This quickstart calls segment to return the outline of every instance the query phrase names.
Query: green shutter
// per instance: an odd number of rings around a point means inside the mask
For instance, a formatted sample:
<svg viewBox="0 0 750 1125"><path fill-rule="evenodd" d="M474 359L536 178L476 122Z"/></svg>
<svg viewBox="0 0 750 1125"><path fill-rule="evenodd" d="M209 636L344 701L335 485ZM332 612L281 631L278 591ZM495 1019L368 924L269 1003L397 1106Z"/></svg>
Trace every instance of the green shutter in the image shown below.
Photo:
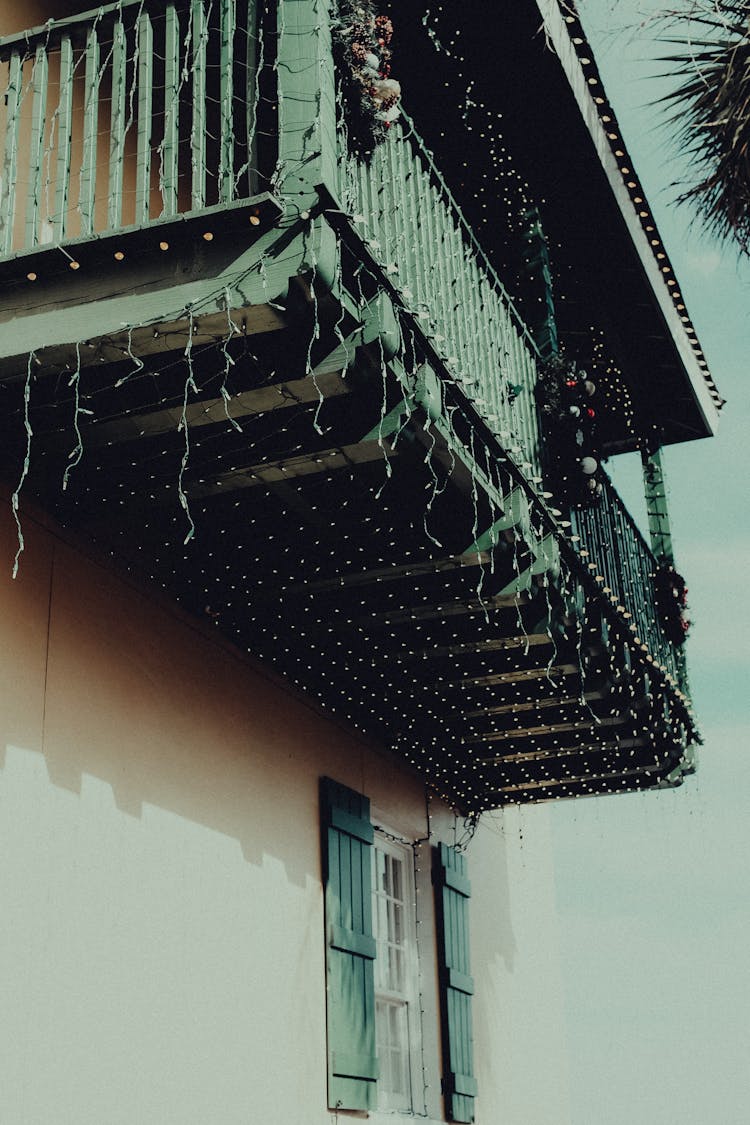
<svg viewBox="0 0 750 1125"><path fill-rule="evenodd" d="M326 930L328 1068L328 1103L331 1108L352 1109L371 1109L376 1105L376 1083L378 1075L375 1030L374 961L376 947L372 927L371 848L374 833L369 817L369 799L327 778L321 779L321 800Z"/></svg>
<svg viewBox="0 0 750 1125"><path fill-rule="evenodd" d="M437 903L438 949L440 974L443 1051L443 1089L448 1119L457 1122L474 1122L474 1101L477 1091L473 1062L472 1008L473 981L470 974L470 960L468 914L470 886L466 873L466 860L464 855L441 843L434 853L434 866Z"/></svg>

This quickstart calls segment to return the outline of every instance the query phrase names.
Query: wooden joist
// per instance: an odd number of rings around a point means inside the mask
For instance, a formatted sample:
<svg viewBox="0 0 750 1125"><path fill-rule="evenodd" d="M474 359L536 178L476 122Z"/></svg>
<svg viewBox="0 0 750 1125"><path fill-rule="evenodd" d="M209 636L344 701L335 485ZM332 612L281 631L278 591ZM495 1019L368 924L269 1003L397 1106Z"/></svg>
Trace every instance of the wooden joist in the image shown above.
<svg viewBox="0 0 750 1125"><path fill-rule="evenodd" d="M192 327L192 347L193 351L231 339L237 340L245 336L275 331L285 327L285 322L279 311L268 304L256 304L233 309L230 315L237 331L230 326L226 310L192 317L188 315L156 324L152 323L96 337L97 326L88 319L89 338L79 345L71 343L54 344L39 349L36 353L39 372L75 371L80 364L80 368L130 362L137 368L139 360L185 347ZM0 358L0 379L10 375L17 376L26 368L16 358Z"/></svg>
<svg viewBox="0 0 750 1125"><path fill-rule="evenodd" d="M452 681L451 686L460 687L472 687L493 686L511 683L518 683L543 679L551 679L555 676L565 677L574 675L580 672L579 664L569 663L563 663L547 667L515 670L474 677L464 677L458 680Z"/></svg>
<svg viewBox="0 0 750 1125"><path fill-rule="evenodd" d="M646 775L653 775L658 773L658 767L655 765L633 767L553 779L542 779L499 787L496 791L508 797L548 789L552 790L577 785L590 785L599 793L598 783L602 783Z"/></svg>
<svg viewBox="0 0 750 1125"><path fill-rule="evenodd" d="M376 442L364 442L278 460L270 460L220 474L212 480L191 482L184 488L190 499L197 499L282 481L344 469L389 459L396 455L396 451Z"/></svg>
<svg viewBox="0 0 750 1125"><path fill-rule="evenodd" d="M371 569L359 572L343 574L317 581L306 583L296 583L285 587L285 593L311 594L324 591L366 586L411 577L442 573L490 563L490 557L487 552L458 555L442 558Z"/></svg>
<svg viewBox="0 0 750 1125"><path fill-rule="evenodd" d="M455 600L450 602L374 614L361 620L359 624L364 627L393 625L459 616L481 614L518 608L528 601L527 595L497 595L480 599Z"/></svg>
<svg viewBox="0 0 750 1125"><path fill-rule="evenodd" d="M183 415L190 428L226 422L229 418L236 421L276 410L317 403L323 398L337 397L349 393L350 387L343 378L343 372L333 372L289 381L270 384L236 394L226 399L220 397L188 402ZM100 445L177 431L183 419L182 405L172 408L135 413L111 420L91 423L87 431L85 444Z"/></svg>
<svg viewBox="0 0 750 1125"><path fill-rule="evenodd" d="M630 737L597 743L588 742L584 745L573 745L553 747L508 753L477 758L484 765L494 765L501 766L506 763L514 763L538 761L561 758L577 755L584 755L596 753L631 751L642 749L650 744L648 739Z"/></svg>
<svg viewBox="0 0 750 1125"><path fill-rule="evenodd" d="M404 660L433 660L448 656L472 655L489 652L499 652L520 649L525 651L541 646L552 646L553 639L546 633L531 633L494 638L487 640L465 642L446 645L439 645L402 656Z"/></svg>
<svg viewBox="0 0 750 1125"><path fill-rule="evenodd" d="M614 716L601 719L591 718L564 722L554 722L519 728L513 728L501 731L493 731L471 736L466 736L461 740L465 745L512 741L538 737L544 737L568 732L606 728L621 725L627 721L627 717Z"/></svg>
<svg viewBox="0 0 750 1125"><path fill-rule="evenodd" d="M578 705L603 698L603 694L599 692L586 692L583 696L573 695L564 697L544 698L491 706L471 711L465 712L465 718L479 718L492 715L508 715L552 708L563 708Z"/></svg>

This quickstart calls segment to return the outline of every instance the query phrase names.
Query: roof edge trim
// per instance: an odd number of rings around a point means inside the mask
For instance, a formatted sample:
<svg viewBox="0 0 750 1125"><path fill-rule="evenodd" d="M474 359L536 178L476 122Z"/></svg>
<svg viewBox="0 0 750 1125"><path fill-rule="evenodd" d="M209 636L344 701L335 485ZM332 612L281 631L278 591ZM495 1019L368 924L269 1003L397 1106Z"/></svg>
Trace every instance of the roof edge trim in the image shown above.
<svg viewBox="0 0 750 1125"><path fill-rule="evenodd" d="M705 426L705 436L713 436L718 429L719 412L724 401L715 385L680 291L679 285L629 156L594 62L591 49L573 4L568 0L536 0L548 42L558 58L575 98L651 289L683 367L697 408ZM586 57L586 71L582 61Z"/></svg>

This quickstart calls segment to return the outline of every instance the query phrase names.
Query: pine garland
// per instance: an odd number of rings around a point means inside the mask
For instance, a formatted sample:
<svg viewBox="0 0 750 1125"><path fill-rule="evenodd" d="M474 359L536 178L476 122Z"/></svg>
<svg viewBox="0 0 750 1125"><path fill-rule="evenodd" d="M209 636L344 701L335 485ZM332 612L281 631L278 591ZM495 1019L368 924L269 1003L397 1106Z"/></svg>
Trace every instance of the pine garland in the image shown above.
<svg viewBox="0 0 750 1125"><path fill-rule="evenodd" d="M597 427L596 386L584 370L578 368L574 360L557 353L541 367L535 392L544 427L549 458L548 467L552 486L559 498L573 505L590 504L599 499L603 491L600 467L600 455L596 431Z"/></svg>
<svg viewBox="0 0 750 1125"><path fill-rule="evenodd" d="M400 84L391 77L391 47L393 27L389 17L378 13L372 0L336 0L332 27L334 54L340 78L342 109L350 152L367 160L378 145L384 141L392 124L399 117Z"/></svg>
<svg viewBox="0 0 750 1125"><path fill-rule="evenodd" d="M671 564L662 564L654 575L658 611L664 632L671 643L677 646L684 644L691 625L688 609L688 590L684 579Z"/></svg>

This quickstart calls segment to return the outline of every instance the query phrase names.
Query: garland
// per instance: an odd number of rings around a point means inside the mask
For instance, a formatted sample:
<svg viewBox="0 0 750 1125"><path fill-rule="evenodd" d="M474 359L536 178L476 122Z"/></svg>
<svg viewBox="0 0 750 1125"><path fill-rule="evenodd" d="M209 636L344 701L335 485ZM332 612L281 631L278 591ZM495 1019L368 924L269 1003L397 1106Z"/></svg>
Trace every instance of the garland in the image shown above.
<svg viewBox="0 0 750 1125"><path fill-rule="evenodd" d="M667 638L675 645L683 645L691 626L691 622L688 611L688 590L684 579L671 564L662 564L654 575L657 605L663 630Z"/></svg>
<svg viewBox="0 0 750 1125"><path fill-rule="evenodd" d="M597 433L596 385L583 370L578 369L575 361L560 354L555 354L541 367L535 393L544 425L548 458L548 471L552 479L553 489L561 498L572 504L590 504L602 496L603 489Z"/></svg>
<svg viewBox="0 0 750 1125"><path fill-rule="evenodd" d="M391 43L393 35L393 26L389 17L377 14L373 0L336 0L332 26L334 55L340 77L341 106L351 153L368 159L378 145L384 141L392 124L399 116L400 84L390 76Z"/></svg>

